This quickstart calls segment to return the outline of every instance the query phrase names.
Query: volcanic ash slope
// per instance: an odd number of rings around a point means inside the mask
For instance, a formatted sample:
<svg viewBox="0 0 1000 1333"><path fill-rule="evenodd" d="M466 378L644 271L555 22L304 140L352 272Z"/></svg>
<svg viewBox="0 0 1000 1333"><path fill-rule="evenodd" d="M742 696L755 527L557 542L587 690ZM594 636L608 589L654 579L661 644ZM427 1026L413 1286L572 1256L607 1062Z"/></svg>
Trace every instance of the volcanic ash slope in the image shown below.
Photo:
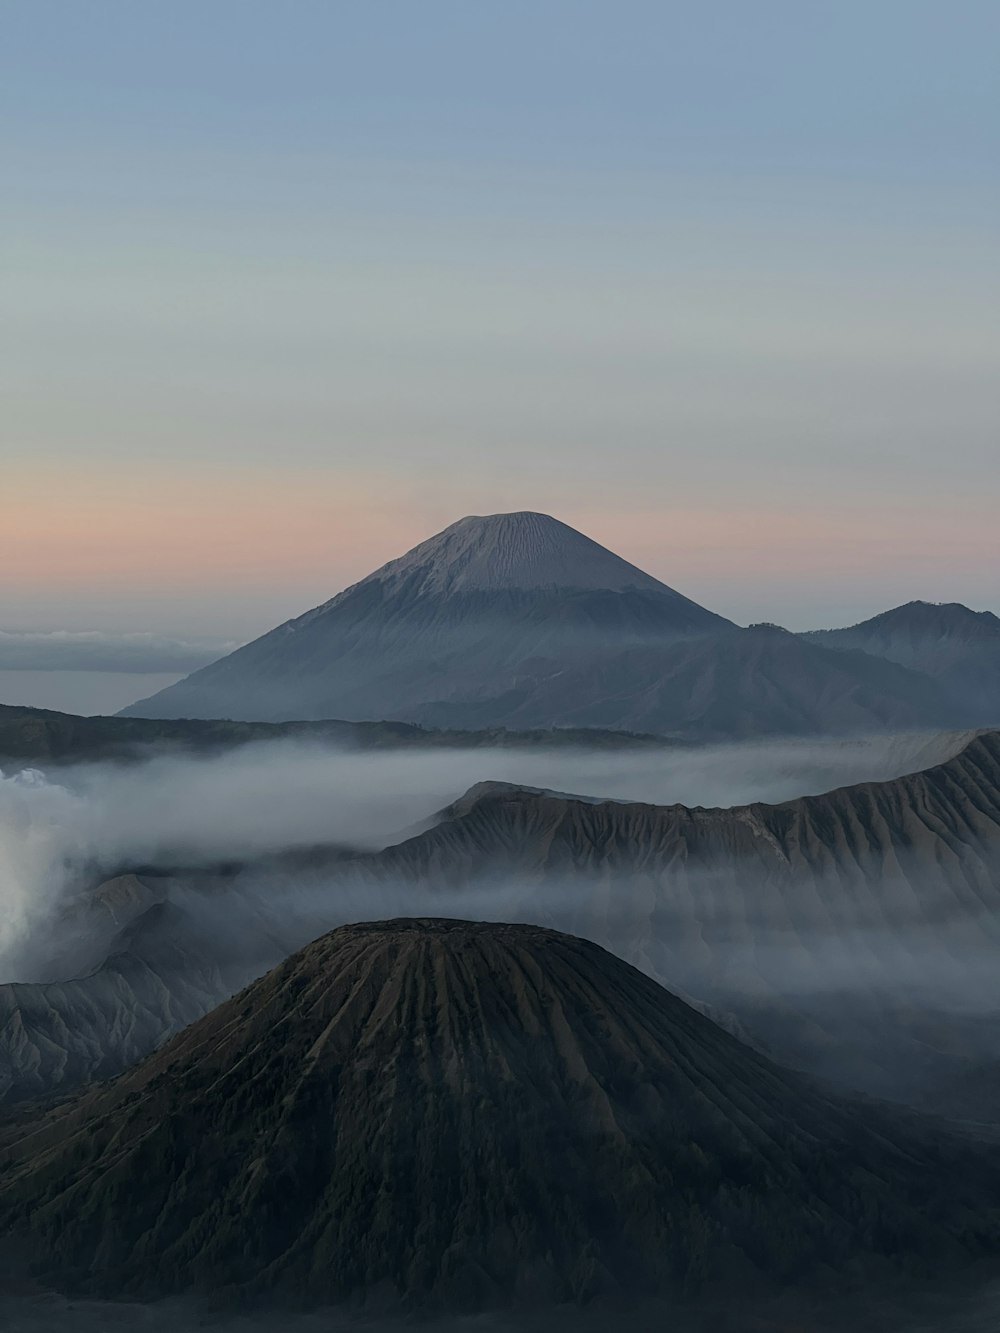
<svg viewBox="0 0 1000 1333"><path fill-rule="evenodd" d="M901 1265L924 1272L994 1249L998 1242L997 1167L983 1152L957 1143L934 1145L922 1132L876 1108L841 1103L744 1046L642 974L592 943L536 927L419 919L342 927L312 944L186 1031L134 1071L3 1133L1 1221L9 1236L27 1244L38 1276L67 1290L148 1296L190 1290L314 1305L345 1300L453 1311L582 1300L613 1292L669 1294L807 1284L834 1272L875 1276Z"/></svg>

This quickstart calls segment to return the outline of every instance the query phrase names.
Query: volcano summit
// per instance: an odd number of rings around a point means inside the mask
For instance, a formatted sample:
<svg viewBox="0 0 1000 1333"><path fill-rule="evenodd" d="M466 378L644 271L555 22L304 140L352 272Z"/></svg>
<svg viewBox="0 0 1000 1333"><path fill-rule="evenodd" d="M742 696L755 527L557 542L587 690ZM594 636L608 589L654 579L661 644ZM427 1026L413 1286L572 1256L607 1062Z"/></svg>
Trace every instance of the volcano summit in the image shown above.
<svg viewBox="0 0 1000 1333"><path fill-rule="evenodd" d="M556 519L528 512L464 518L323 604L125 712L134 716L234 717L268 721L338 717L357 721L372 718L442 723L451 715L504 722L537 684L573 664L586 663L607 650L733 628L729 622L693 602Z"/></svg>
<svg viewBox="0 0 1000 1333"><path fill-rule="evenodd" d="M597 727L707 737L871 731L959 724L948 692L925 674L864 652L841 652L771 628L740 629L552 517L526 512L463 519L321 605L123 712L151 718L232 718L250 721L342 719L403 721L438 727Z"/></svg>

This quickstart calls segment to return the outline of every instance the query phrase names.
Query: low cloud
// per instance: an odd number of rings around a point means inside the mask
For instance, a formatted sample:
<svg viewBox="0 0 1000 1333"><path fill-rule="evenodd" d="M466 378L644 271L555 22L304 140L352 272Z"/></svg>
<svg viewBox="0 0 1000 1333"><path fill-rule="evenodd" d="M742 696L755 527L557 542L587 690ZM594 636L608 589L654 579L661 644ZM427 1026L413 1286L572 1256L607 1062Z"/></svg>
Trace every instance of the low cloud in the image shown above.
<svg viewBox="0 0 1000 1333"><path fill-rule="evenodd" d="M238 647L238 642L204 638L178 639L150 633L115 634L98 631L0 631L0 670L16 671L85 671L148 674L195 671Z"/></svg>
<svg viewBox="0 0 1000 1333"><path fill-rule="evenodd" d="M480 780L497 779L620 799L727 803L760 795L792 794L810 776L812 786L835 785L849 765L853 772L885 766L886 755L832 745L811 748L776 746L743 747L739 764L733 747L700 751L454 750L357 753L301 742L270 741L203 758L156 755L140 766L84 765L61 769L56 780L34 770L0 780L0 959L51 912L84 870L111 872L123 865L170 861L191 864L252 857L317 844L345 843L355 847L378 847L429 817Z"/></svg>
<svg viewBox="0 0 1000 1333"><path fill-rule="evenodd" d="M608 867L598 873L520 872L517 851L486 860L442 847L429 863L410 862L408 849L353 861L349 853L398 844L476 782L494 779L612 799L723 805L823 788L943 757L924 739L897 741L769 744L674 750L479 749L356 751L296 740L257 742L211 756L155 754L143 763L69 766L0 780L0 981L65 981L97 965L121 927L117 915L88 914L92 888L114 874L146 867L148 890L168 895L180 953L221 976L205 1001L220 1000L310 940L344 922L427 915L532 922L592 938L717 1017L736 1014L736 1030L785 1058L877 1095L904 1095L931 1055L951 1068L1000 1057L994 1036L1000 984L995 964L998 932L989 906L936 866L903 859L888 866L804 866L789 877L724 857L715 865L682 860L653 874Z"/></svg>
<svg viewBox="0 0 1000 1333"><path fill-rule="evenodd" d="M730 805L758 799L777 800L863 778L888 777L915 764L927 738L865 742L773 743L685 750L470 749L355 752L296 740L255 743L209 757L156 755L139 765L90 764L60 768L56 775L29 771L0 781L0 980L26 979L20 964L31 938L45 940L45 927L70 893L122 869L144 865L191 866L240 861L324 844L371 850L403 838L478 781L494 779L612 799L667 803ZM477 915L495 916L486 895L478 894ZM496 895L505 912L517 907L508 892Z"/></svg>

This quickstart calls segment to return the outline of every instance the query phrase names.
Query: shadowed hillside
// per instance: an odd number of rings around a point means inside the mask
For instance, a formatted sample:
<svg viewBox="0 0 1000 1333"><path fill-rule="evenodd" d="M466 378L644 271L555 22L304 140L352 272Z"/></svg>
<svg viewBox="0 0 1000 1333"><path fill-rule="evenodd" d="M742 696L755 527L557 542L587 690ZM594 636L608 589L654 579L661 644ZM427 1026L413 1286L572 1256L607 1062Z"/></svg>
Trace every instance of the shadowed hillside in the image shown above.
<svg viewBox="0 0 1000 1333"><path fill-rule="evenodd" d="M687 1294L721 1282L734 1290L808 1284L834 1271L881 1277L898 1267L928 1273L993 1250L1000 1241L995 1193L1000 1177L992 1158L955 1140L935 1146L923 1131L876 1108L842 1103L754 1053L634 969L593 944L535 927L407 920L344 927L310 945L122 1078L4 1132L2 1218L11 1235L30 1242L36 1273L70 1290L149 1295L192 1290L267 1296L295 1304L357 1300L447 1311L587 1300L613 1292Z"/></svg>
<svg viewBox="0 0 1000 1333"><path fill-rule="evenodd" d="M937 680L958 699L977 710L982 721L1000 722L1000 619L988 611L976 612L958 603L938 604L915 600L848 628L815 631L802 637L815 644L847 651L859 651L883 658Z"/></svg>

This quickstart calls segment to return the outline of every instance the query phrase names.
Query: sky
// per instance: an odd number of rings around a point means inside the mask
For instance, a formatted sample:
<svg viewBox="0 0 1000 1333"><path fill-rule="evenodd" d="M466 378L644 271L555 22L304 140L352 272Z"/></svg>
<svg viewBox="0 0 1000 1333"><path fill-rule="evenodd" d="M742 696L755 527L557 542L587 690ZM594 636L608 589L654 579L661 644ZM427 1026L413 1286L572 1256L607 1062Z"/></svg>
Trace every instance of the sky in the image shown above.
<svg viewBox="0 0 1000 1333"><path fill-rule="evenodd" d="M318 602L462 515L529 508L555 514L702 603L743 623L769 619L796 629L849 623L916 596L999 610L1000 259L1000 8L991 0L724 0L283 0L0 0L0 224L4 253L0 377L4 402L0 504L0 630L72 640L81 633L219 644L244 641Z"/></svg>

